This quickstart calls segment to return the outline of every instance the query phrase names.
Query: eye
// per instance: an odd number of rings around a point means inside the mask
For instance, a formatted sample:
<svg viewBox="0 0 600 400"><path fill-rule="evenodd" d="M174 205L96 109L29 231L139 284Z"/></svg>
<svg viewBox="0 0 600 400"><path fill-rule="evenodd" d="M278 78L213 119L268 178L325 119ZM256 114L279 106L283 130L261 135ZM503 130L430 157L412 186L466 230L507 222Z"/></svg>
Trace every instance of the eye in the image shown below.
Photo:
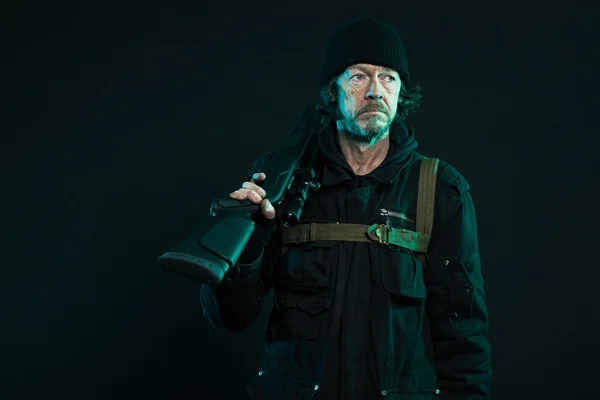
<svg viewBox="0 0 600 400"><path fill-rule="evenodd" d="M396 81L396 78L395 77L390 75L386 75L385 79L387 80L385 81L392 82Z"/></svg>
<svg viewBox="0 0 600 400"><path fill-rule="evenodd" d="M366 77L362 74L356 74L352 76L351 75L350 79L356 81L361 81Z"/></svg>

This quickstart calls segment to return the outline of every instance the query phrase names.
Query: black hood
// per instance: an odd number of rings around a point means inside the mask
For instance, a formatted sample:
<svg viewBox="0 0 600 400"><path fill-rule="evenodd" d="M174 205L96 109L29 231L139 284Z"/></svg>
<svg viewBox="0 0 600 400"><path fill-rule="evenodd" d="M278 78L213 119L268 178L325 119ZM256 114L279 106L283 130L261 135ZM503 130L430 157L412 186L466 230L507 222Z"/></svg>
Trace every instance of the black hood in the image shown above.
<svg viewBox="0 0 600 400"><path fill-rule="evenodd" d="M382 183L390 183L396 180L402 169L410 162L413 152L418 146L412 127L397 119L390 127L390 146L385 159L375 170L368 174L368 176ZM346 180L355 181L356 177L355 173L346 161L340 147L335 121L332 121L328 128L323 131L318 137L319 149L325 160L322 185L334 185Z"/></svg>

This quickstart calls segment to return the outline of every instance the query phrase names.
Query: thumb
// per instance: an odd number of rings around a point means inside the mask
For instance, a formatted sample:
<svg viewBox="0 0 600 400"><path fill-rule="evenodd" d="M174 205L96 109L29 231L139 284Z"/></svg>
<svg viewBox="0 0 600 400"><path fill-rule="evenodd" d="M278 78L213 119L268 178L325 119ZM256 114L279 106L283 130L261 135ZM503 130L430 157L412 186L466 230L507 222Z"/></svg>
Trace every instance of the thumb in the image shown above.
<svg viewBox="0 0 600 400"><path fill-rule="evenodd" d="M253 174L252 179L253 182L261 182L265 180L266 178L266 174L262 172L258 173Z"/></svg>

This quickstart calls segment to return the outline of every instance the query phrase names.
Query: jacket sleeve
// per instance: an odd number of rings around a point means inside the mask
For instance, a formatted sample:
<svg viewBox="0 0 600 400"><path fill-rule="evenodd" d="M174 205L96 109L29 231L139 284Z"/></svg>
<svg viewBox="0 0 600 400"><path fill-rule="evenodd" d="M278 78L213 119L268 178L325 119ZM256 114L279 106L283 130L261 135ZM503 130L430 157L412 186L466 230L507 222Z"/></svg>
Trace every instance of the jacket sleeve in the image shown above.
<svg viewBox="0 0 600 400"><path fill-rule="evenodd" d="M281 246L280 233L277 228L266 246L256 242L249 242L240 259L248 262L247 264L237 263L236 268L241 272L236 279L215 285L202 285L200 291L200 302L202 307L204 319L216 330L224 332L235 332L244 330L257 318L260 312L262 299L270 291L273 284L273 271L279 260ZM255 160L251 174L262 171L263 166L271 159L273 153L267 153Z"/></svg>
<svg viewBox="0 0 600 400"><path fill-rule="evenodd" d="M469 187L464 178L458 176L464 184L449 188L453 192L442 202L440 214L446 222L438 233L434 230L425 275L428 296L427 303L427 315L429 320L436 368L441 400L470 400L489 399L492 374L490 345L488 339L488 315L485 303L485 295L478 244L475 208Z"/></svg>
<svg viewBox="0 0 600 400"><path fill-rule="evenodd" d="M263 297L271 290L273 283L273 271L278 263L280 251L280 235L276 230L270 241L256 261L247 265L237 265L242 273L238 279L216 285L202 285L200 292L200 300L203 311L203 318L216 330L224 332L235 332L244 330L257 318L260 312ZM242 271L251 271L244 275Z"/></svg>

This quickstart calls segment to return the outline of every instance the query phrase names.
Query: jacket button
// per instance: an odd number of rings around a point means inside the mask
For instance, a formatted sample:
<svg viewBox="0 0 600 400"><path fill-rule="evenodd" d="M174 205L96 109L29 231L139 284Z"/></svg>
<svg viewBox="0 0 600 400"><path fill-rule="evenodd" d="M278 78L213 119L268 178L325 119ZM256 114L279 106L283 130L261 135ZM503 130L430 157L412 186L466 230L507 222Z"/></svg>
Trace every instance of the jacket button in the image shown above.
<svg viewBox="0 0 600 400"><path fill-rule="evenodd" d="M381 392L382 397L383 396L387 396L387 390L386 392L385 390Z"/></svg>
<svg viewBox="0 0 600 400"><path fill-rule="evenodd" d="M258 372L258 375L261 376L263 375L263 371L262 370Z"/></svg>
<svg viewBox="0 0 600 400"><path fill-rule="evenodd" d="M474 287L470 284L466 284L464 287L464 291L467 292L467 293L472 292L473 288Z"/></svg>
<svg viewBox="0 0 600 400"><path fill-rule="evenodd" d="M317 391L319 387L320 386L316 385L314 387L314 391Z"/></svg>
<svg viewBox="0 0 600 400"><path fill-rule="evenodd" d="M440 393L440 390L438 389L436 389L434 393L437 395L441 394Z"/></svg>
<svg viewBox="0 0 600 400"><path fill-rule="evenodd" d="M321 302L319 301L314 301L312 305L312 309L315 310L319 308L321 304Z"/></svg>

